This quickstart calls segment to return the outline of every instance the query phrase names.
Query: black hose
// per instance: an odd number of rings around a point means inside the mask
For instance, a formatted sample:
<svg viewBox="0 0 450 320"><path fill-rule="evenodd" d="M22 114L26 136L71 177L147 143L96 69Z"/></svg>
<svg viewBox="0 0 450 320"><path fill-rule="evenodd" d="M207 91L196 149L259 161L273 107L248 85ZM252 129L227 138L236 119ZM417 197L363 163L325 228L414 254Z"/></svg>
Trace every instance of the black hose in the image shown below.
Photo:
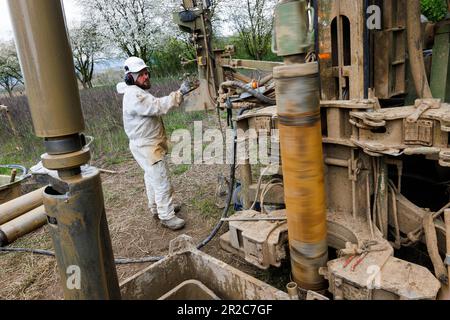
<svg viewBox="0 0 450 320"><path fill-rule="evenodd" d="M242 89L250 94L259 100L267 104L274 105L276 104L276 100L270 98L251 88L246 84L242 82L238 81L226 81L221 84L221 87L237 87Z"/></svg>
<svg viewBox="0 0 450 320"><path fill-rule="evenodd" d="M0 247L0 253L1 251L6 252L21 252L32 253L49 256L53 257L55 256L54 252L45 250L36 249L18 248L12 248Z"/></svg>
<svg viewBox="0 0 450 320"><path fill-rule="evenodd" d="M234 131L233 148L233 162L230 166L230 178L229 191L227 197L226 205L224 209L220 220L215 227L208 237L199 244L197 245L197 249L201 249L213 239L222 226L224 222L222 219L227 217L231 202L234 190L235 178L236 161L237 145L237 130L235 127Z"/></svg>
<svg viewBox="0 0 450 320"><path fill-rule="evenodd" d="M51 257L55 257L55 253L51 251L47 250L36 249L20 248L12 248L0 247L0 252L19 252L30 253L48 256ZM115 264L130 264L137 263L156 262L164 258L165 257L152 257L148 256L150 257L145 257L136 259L120 258L115 259Z"/></svg>

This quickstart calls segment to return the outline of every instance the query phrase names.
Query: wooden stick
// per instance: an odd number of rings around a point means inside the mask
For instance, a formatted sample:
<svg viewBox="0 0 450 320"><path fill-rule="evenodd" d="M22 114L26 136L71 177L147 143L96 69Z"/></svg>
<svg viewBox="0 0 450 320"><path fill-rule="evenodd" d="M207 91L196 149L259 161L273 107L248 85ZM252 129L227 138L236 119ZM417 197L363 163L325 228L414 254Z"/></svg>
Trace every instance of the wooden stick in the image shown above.
<svg viewBox="0 0 450 320"><path fill-rule="evenodd" d="M116 174L119 172L110 170L103 169L99 169L98 168L99 172L103 173Z"/></svg>

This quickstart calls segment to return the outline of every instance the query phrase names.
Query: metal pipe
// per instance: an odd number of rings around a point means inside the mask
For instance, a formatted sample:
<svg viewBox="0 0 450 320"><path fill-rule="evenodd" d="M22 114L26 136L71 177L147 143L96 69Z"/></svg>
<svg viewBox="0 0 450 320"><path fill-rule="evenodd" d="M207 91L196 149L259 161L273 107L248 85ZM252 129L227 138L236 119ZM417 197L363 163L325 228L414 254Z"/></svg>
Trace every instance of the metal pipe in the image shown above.
<svg viewBox="0 0 450 320"><path fill-rule="evenodd" d="M100 175L97 169L92 167L82 172L82 176L66 181L64 185L56 185L52 187L47 187L44 193L44 202L49 222L49 228L52 238L66 299L85 299L89 300L120 299L120 294L109 232L106 219ZM78 266L81 274L80 290L74 290L65 286L70 276L67 272L69 266Z"/></svg>
<svg viewBox="0 0 450 320"><path fill-rule="evenodd" d="M51 177L51 186L44 190L44 204L48 216L57 262L66 299L120 299L120 293L106 218L100 176L97 169L90 167L82 172L81 166L89 162L90 152L81 133L84 129L84 123L70 45L66 29L61 0L8 0L19 59L24 76L26 89L36 134L41 137L45 138L44 143L47 153L42 156L43 165L49 170L57 170L59 178ZM68 279L73 273L73 266L79 270L81 287L68 287Z"/></svg>
<svg viewBox="0 0 450 320"><path fill-rule="evenodd" d="M77 83L74 76L66 76L74 74L74 67L71 49L67 41L61 41L67 37L60 1L55 0L32 1L28 0L9 0L8 4L13 17L12 21L22 70L26 85L26 91L36 135L44 138L66 136L84 131L84 122L81 110Z"/></svg>
<svg viewBox="0 0 450 320"><path fill-rule="evenodd" d="M410 65L416 91L419 98L433 98L426 74L423 55L421 21L421 11L420 0L409 0L406 7L407 21L407 39Z"/></svg>
<svg viewBox="0 0 450 320"><path fill-rule="evenodd" d="M29 193L24 195L20 197L0 205L0 226L7 222L33 209L38 207L43 204L43 194L44 188L42 188Z"/></svg>
<svg viewBox="0 0 450 320"><path fill-rule="evenodd" d="M47 220L44 206L42 205L0 226L0 246L4 246L13 242L17 239L31 232L44 225Z"/></svg>
<svg viewBox="0 0 450 320"><path fill-rule="evenodd" d="M324 174L320 109L319 70L317 62L301 64L307 51L314 46L312 22L309 17L309 11L306 0L297 1L282 1L277 4L274 15L276 53L284 58L284 66L275 67L273 71L275 82L276 100L279 123L280 144L287 216L288 232L292 272L292 277L299 287L315 291L324 289L325 281L318 271L326 265L328 259L327 228L325 205Z"/></svg>
<svg viewBox="0 0 450 320"><path fill-rule="evenodd" d="M295 282L291 282L287 284L286 287L288 294L291 300L299 300L298 287L297 283Z"/></svg>
<svg viewBox="0 0 450 320"><path fill-rule="evenodd" d="M328 158L328 157L324 159L325 164L332 166L342 167L347 168L349 167L349 161L347 160L338 159L332 158Z"/></svg>
<svg viewBox="0 0 450 320"><path fill-rule="evenodd" d="M324 288L324 278L318 274L319 268L325 266L328 256L324 182L322 141L320 115L318 63L284 65L274 69L274 77L276 84L281 153L289 238L293 279L300 287L311 290L320 290Z"/></svg>

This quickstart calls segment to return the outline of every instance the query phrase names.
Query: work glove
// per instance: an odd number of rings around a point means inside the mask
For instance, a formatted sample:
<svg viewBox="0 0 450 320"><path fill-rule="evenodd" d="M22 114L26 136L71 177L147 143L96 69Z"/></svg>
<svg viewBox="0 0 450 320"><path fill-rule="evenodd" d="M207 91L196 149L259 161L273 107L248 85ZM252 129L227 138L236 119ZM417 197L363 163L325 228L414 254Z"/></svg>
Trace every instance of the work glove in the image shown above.
<svg viewBox="0 0 450 320"><path fill-rule="evenodd" d="M179 91L182 93L183 96L190 92L192 88L190 81L186 80L181 84Z"/></svg>

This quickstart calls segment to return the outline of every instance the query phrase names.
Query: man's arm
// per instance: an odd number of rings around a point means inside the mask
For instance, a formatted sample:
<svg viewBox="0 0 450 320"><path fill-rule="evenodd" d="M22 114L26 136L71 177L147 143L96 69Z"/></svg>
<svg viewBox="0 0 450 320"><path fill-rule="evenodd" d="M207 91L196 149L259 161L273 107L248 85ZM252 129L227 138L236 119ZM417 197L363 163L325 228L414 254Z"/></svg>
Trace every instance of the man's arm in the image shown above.
<svg viewBox="0 0 450 320"><path fill-rule="evenodd" d="M138 115L145 116L159 116L167 114L169 110L175 107L179 107L183 100L182 92L178 91L173 92L168 96L160 98L157 98L150 94L140 94L137 96L137 100L135 107L135 111Z"/></svg>

